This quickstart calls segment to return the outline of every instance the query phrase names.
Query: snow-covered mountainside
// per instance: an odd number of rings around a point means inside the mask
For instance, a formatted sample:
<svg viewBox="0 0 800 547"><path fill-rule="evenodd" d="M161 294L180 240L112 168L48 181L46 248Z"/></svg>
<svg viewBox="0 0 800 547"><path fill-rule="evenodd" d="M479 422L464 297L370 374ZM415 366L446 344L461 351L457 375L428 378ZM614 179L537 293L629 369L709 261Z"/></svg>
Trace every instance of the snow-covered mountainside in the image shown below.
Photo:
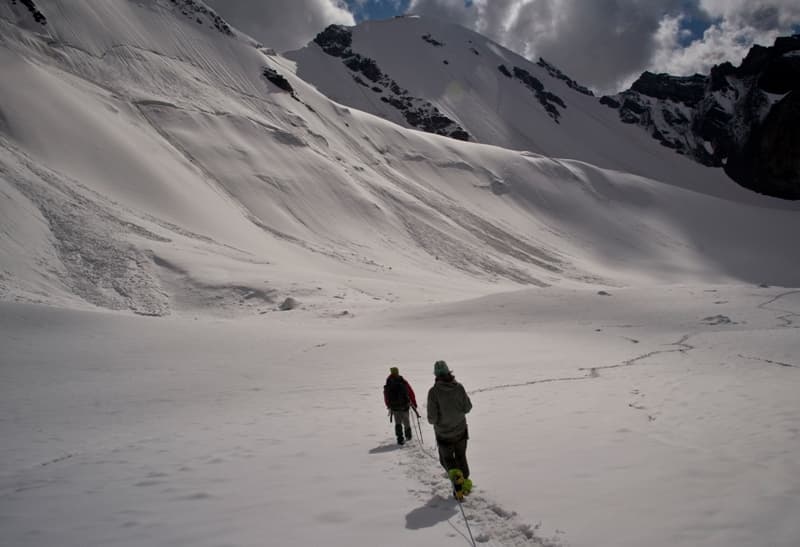
<svg viewBox="0 0 800 547"><path fill-rule="evenodd" d="M761 193L789 199L800 199L800 68L800 35L777 38L772 47L754 46L738 68L727 62L713 67L709 76L676 77L665 74L644 73L629 90L613 96L601 97L601 103L618 110L622 122L639 125L665 146L709 166L723 166L727 174L744 186Z"/></svg>
<svg viewBox="0 0 800 547"><path fill-rule="evenodd" d="M367 21L352 28L332 26L320 33L308 47L286 54L298 63L298 74L338 101L407 126L457 138L560 157L572 158L661 180L684 180L697 185L696 179L709 177L708 171L685 166L686 160L656 149L640 135L620 127L620 122L642 126L657 142L704 165L723 168L734 181L762 193L795 200L800 194L796 108L798 77L797 52L800 38L779 38L771 49L756 46L738 69L728 63L714 68L710 76L677 77L644 73L630 90L617 95L598 98L541 57L535 64L479 35L458 26L409 15L386 21ZM618 116L604 112L603 104L618 111Z"/></svg>
<svg viewBox="0 0 800 547"><path fill-rule="evenodd" d="M559 158L580 160L597 166L636 174L705 192L727 195L730 181L720 170L707 169L688 158L682 158L642 135L639 128L620 123L618 114L602 105L592 93L543 59L533 63L484 37L457 25L430 18L406 16L383 21L365 21L354 27L331 26L323 31L305 48L285 54L297 63L297 74L334 100L409 127L462 139Z"/></svg>
<svg viewBox="0 0 800 547"><path fill-rule="evenodd" d="M295 75L293 63L236 32L204 5L188 0L77 2L50 0L27 5L0 4L0 56L4 77L0 82L0 179L3 189L0 293L6 298L55 303L71 301L159 316L203 303L205 309L269 311L289 297L313 307L345 292L365 301L392 301L397 284L419 287L421 299L429 287L444 286L454 297L517 286L585 283L624 284L637 280L734 279L790 284L797 282L793 245L784 236L798 231L798 215L780 202L757 196L730 184L720 172L672 155L657 143L632 137L637 128L618 123L609 109L573 101L564 109L550 93L597 102L546 65L533 67L471 33L473 44L453 43L465 30L412 18L377 24L378 34L409 33L426 53L446 56L455 70L469 59L495 58L469 73L479 87L467 88L460 80L441 88L441 112L452 101L468 101L475 113L490 102L507 114L523 104L539 124L496 127L499 136L530 138L547 135L548 154L577 150L617 169L631 164L630 172L647 171L664 183L588 164L448 138L408 129L333 102ZM423 71L410 63L397 78L411 96L432 96L444 80L409 76ZM331 57L315 44L312 54L341 70L327 73L361 90L340 57ZM475 125L476 118L457 120L475 140L487 134L493 118L489 125ZM500 72L495 56L503 54L510 77ZM538 99L534 77L548 82ZM429 43L448 40L457 52ZM406 82L433 87L423 93ZM389 56L402 66L404 55Z"/></svg>
<svg viewBox="0 0 800 547"><path fill-rule="evenodd" d="M0 0L0 543L3 547L312 546L456 547L474 543L494 547L796 547L800 542L800 433L800 336L799 204L758 195L730 182L721 169L703 166L660 145L547 63L530 64L465 30L418 18L371 23L332 39L296 55L315 58L334 91L356 90L367 111L379 106L396 117L389 120L333 100L300 76L315 72L246 37L198 0ZM436 454L425 398L436 359L446 359L473 401L468 453L475 489L459 506ZM422 416L411 442L397 446L380 392L389 367L397 365L416 390ZM368 27L414 47L411 58L360 49Z"/></svg>

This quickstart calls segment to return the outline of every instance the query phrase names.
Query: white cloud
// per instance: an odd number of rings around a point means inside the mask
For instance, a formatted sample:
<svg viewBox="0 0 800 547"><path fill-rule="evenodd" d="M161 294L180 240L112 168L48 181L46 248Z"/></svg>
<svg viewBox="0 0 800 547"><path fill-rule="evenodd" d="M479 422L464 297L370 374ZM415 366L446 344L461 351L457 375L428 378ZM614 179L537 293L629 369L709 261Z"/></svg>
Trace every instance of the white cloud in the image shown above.
<svg viewBox="0 0 800 547"><path fill-rule="evenodd" d="M665 19L657 37L659 45L649 67L652 71L665 72L676 75L688 75L696 73L706 74L713 65L728 61L738 64L753 44L771 45L776 37L783 33L778 29L759 30L751 26L738 24L726 19L709 27L700 38L693 41L686 46L681 46L677 38L680 31L677 27L677 21Z"/></svg>
<svg viewBox="0 0 800 547"><path fill-rule="evenodd" d="M714 64L729 60L737 65L754 43L769 45L777 35L790 34L792 25L800 24L800 2L793 0L475 0L468 6L461 0L412 0L411 11L464 25L484 34L511 49L531 59L542 56L559 66L574 78L603 92L612 92L631 82L644 70L682 74L707 71ZM697 18L714 22L702 36L686 45L689 35L682 22Z"/></svg>
<svg viewBox="0 0 800 547"><path fill-rule="evenodd" d="M699 7L715 22L698 38L686 45L678 39L680 31L680 18L664 19L657 35L658 47L650 65L650 69L678 75L687 75L695 73L707 73L713 65L727 61L738 64L754 44L771 45L777 36L791 34L793 26L800 22L800 3L795 1L775 0L767 1L737 0L700 0Z"/></svg>
<svg viewBox="0 0 800 547"><path fill-rule="evenodd" d="M771 30L780 29L785 32L800 22L800 3L795 0L699 0L700 7L712 17L722 19L737 27L749 26L759 30Z"/></svg>
<svg viewBox="0 0 800 547"><path fill-rule="evenodd" d="M334 0L289 0L285 1L265 0L206 0L207 3L232 25L269 47L282 51L299 48L305 45L319 32L330 24L355 25L355 19L344 3Z"/></svg>
<svg viewBox="0 0 800 547"><path fill-rule="evenodd" d="M477 31L529 58L545 57L577 80L602 92L613 92L628 84L644 70L677 74L705 73L714 64L729 60L737 65L753 44L770 45L777 35L790 34L792 26L800 24L800 2L793 0L475 0L467 5L464 0L412 0L409 11L460 24ZM304 46L322 29L331 23L355 25L353 14L341 0L206 0L230 23L270 47L283 51ZM701 18L713 23L702 35L687 44L685 21ZM357 6L364 7L370 0L355 0Z"/></svg>
<svg viewBox="0 0 800 547"><path fill-rule="evenodd" d="M678 0L596 0L589 2L582 0L475 0L471 6L465 6L463 0L412 0L412 11L462 23L484 34L515 51L532 59L541 56L559 66L573 77L603 90L612 88L623 78L646 67L657 46L655 37L663 17L678 10L685 2Z"/></svg>

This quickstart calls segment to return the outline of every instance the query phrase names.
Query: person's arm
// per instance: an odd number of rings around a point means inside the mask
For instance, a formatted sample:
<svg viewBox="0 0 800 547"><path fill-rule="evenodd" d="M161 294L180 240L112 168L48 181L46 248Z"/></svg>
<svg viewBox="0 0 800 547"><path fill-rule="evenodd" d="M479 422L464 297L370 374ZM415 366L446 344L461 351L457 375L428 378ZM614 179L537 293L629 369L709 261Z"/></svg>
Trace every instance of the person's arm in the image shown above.
<svg viewBox="0 0 800 547"><path fill-rule="evenodd" d="M463 395L464 401L464 412L465 414L469 413L472 408L472 404L470 399L464 387L460 384Z"/></svg>
<svg viewBox="0 0 800 547"><path fill-rule="evenodd" d="M408 381L404 379L405 384L408 391L409 396L411 404L414 408L417 408L417 404L415 394L411 386L408 382Z"/></svg>
<svg viewBox="0 0 800 547"><path fill-rule="evenodd" d="M387 386L385 385L383 389L383 393L385 405L387 409L389 408L389 404L387 392Z"/></svg>
<svg viewBox="0 0 800 547"><path fill-rule="evenodd" d="M438 422L439 418L439 410L438 403L432 389L428 392L427 405L427 419L430 424L434 425Z"/></svg>

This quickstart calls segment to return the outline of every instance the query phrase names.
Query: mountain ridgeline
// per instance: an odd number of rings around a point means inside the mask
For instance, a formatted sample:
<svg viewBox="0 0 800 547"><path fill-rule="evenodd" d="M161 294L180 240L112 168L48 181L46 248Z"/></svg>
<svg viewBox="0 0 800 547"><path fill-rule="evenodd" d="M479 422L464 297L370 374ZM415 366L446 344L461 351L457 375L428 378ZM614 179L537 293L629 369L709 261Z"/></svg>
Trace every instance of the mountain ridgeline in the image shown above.
<svg viewBox="0 0 800 547"><path fill-rule="evenodd" d="M455 122L440 112L438 108L427 100L410 96L408 91L402 88L392 79L382 72L374 60L351 51L352 36L350 30L341 25L331 25L316 36L314 40L328 55L341 58L343 63L352 73L353 82L380 95L380 100L397 109L404 117L410 126L432 133L447 136L465 141L470 140L470 136Z"/></svg>
<svg viewBox="0 0 800 547"><path fill-rule="evenodd" d="M669 166L643 167L633 156L653 155L643 141L624 155L604 149L604 141L619 138L618 122L639 127L658 143L691 160L710 167L721 168L734 182L759 193L786 199L800 199L800 36L778 38L772 47L754 46L738 68L728 62L714 67L709 75L677 76L644 72L628 91L600 98L542 58L534 63L477 34L460 27L413 16L404 16L385 21L367 21L351 28L333 24L321 32L307 48L286 54L298 63L299 74L335 100L412 128L458 139L530 151L552 157L567 157L656 178ZM603 105L616 111L616 116L605 114ZM668 153L662 163L677 161Z"/></svg>
<svg viewBox="0 0 800 547"><path fill-rule="evenodd" d="M754 46L738 68L727 62L713 67L708 76L698 74L682 77L646 72L627 91L600 99L602 103L618 111L621 121L640 126L662 144L705 165L724 168L725 172L738 183L757 192L786 199L800 199L800 35L777 39L772 47Z"/></svg>

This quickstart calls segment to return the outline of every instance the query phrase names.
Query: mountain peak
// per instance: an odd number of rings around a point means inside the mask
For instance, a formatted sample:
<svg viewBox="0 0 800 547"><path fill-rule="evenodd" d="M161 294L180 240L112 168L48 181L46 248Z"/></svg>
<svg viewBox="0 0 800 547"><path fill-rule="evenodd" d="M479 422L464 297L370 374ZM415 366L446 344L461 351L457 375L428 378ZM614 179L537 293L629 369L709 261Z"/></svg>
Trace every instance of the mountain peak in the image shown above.
<svg viewBox="0 0 800 547"><path fill-rule="evenodd" d="M659 142L706 165L722 167L731 178L744 186L759 192L790 199L800 199L800 163L796 152L800 147L800 120L796 113L800 90L800 35L776 38L773 47L753 46L738 67L728 62L712 67L709 75L676 76L644 72L626 92L600 99L604 104L618 110L621 121L640 126Z"/></svg>

